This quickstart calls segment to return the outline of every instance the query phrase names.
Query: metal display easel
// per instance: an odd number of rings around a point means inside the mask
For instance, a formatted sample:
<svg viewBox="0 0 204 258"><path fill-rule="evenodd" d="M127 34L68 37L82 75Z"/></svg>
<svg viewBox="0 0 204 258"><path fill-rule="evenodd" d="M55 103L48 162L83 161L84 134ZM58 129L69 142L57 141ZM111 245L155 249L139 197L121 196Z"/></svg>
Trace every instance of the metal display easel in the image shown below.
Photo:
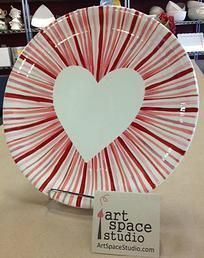
<svg viewBox="0 0 204 258"><path fill-rule="evenodd" d="M47 207L49 212L61 214L69 212L70 209L66 209L68 204L61 203L58 199L55 199L55 194L62 194L62 198L64 199L67 197L72 197L81 198L85 199L86 203L88 200L89 206L90 204L89 208L93 207L94 196L81 193L74 192L70 191L61 190L59 189L51 188L48 192L48 200Z"/></svg>
<svg viewBox="0 0 204 258"><path fill-rule="evenodd" d="M52 188L51 190L50 188L48 195L50 200L54 199L52 197L52 193L61 193L73 195L80 197L84 197L90 199L94 199L94 196L84 194L72 192L70 191L66 191L58 189L56 189Z"/></svg>

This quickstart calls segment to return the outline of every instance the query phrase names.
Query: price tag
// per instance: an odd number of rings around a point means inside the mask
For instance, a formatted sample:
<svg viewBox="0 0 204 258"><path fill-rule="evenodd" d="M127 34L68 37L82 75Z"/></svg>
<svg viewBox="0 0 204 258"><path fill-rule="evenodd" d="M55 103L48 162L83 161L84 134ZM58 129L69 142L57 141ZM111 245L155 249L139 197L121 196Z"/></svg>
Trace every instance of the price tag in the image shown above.
<svg viewBox="0 0 204 258"><path fill-rule="evenodd" d="M137 256L154 257L159 257L160 231L160 199L159 195L153 194L119 193L121 192L96 192L94 202L93 222L92 235L92 251L98 253L113 254Z"/></svg>

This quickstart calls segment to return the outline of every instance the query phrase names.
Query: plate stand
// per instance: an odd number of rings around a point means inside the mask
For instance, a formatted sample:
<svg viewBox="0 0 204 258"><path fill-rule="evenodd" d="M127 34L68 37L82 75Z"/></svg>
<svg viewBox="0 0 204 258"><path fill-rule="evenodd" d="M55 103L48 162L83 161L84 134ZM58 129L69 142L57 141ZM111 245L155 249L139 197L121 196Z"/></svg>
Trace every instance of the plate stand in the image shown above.
<svg viewBox="0 0 204 258"><path fill-rule="evenodd" d="M66 191L58 189L51 188L48 195L50 200L54 200L53 199L52 197L54 193L62 193L67 194L74 195L87 198L92 199L94 199L94 196L82 194L81 193L77 193L69 191Z"/></svg>
<svg viewBox="0 0 204 258"><path fill-rule="evenodd" d="M75 211L75 208L73 208L67 205L61 204L63 203L58 202L53 199L54 194L58 193L68 195L73 195L81 197L86 198L89 200L90 204L90 208L91 208L91 204L94 198L94 196L88 195L83 194L69 191L66 191L58 189L51 188L48 193L49 202L47 207L50 212L57 213L66 213L70 211L70 209L74 209Z"/></svg>

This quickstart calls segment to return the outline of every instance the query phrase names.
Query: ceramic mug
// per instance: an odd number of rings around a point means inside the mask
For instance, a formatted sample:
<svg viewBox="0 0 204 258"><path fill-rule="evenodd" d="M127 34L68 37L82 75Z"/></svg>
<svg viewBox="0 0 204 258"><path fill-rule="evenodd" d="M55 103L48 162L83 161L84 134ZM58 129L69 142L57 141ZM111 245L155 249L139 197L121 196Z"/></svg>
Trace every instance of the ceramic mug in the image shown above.
<svg viewBox="0 0 204 258"><path fill-rule="evenodd" d="M4 19L6 17L7 13L7 11L5 10L0 9L0 19Z"/></svg>

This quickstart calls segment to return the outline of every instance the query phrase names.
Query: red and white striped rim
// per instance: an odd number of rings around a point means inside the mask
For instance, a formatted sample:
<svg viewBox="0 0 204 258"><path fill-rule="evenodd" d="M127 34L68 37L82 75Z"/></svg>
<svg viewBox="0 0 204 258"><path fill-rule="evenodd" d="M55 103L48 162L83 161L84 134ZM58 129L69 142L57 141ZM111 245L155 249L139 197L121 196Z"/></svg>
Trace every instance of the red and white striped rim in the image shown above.
<svg viewBox="0 0 204 258"><path fill-rule="evenodd" d="M154 189L171 174L184 155L190 144L196 125L198 110L198 88L191 62L175 37L162 25L142 13L132 9L113 7L92 7L75 11L64 16L36 35L27 46L13 68L7 84L4 101L3 120L8 145L13 158L22 172L35 187L47 195L51 188L92 196L96 190L148 192ZM145 94L142 106L138 114L127 129L118 137L98 154L89 161L85 162L65 132L56 115L53 104L53 88L56 78L63 68L74 65L83 67L89 70L98 82L108 73L119 68L128 68L137 71L142 77L145 83ZM52 197L56 200L65 204L77 207L87 208L91 207L91 200L85 197L62 193L55 193Z"/></svg>

